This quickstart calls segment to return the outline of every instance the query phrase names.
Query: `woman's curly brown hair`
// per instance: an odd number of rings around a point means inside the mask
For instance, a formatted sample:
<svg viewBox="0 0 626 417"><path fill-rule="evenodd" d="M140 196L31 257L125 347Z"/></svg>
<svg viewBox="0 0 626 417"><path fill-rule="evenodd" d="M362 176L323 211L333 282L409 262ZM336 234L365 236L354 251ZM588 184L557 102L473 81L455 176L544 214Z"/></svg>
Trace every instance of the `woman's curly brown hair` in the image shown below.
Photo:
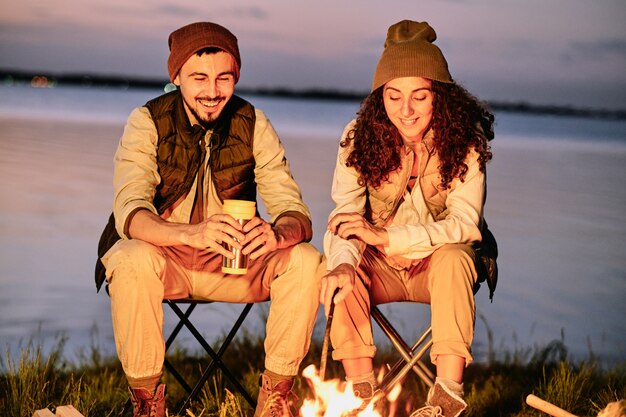
<svg viewBox="0 0 626 417"><path fill-rule="evenodd" d="M434 134L434 146L441 162L439 168L442 179L441 186L448 189L452 180L458 177L463 181L468 169L464 161L471 149L476 149L480 168L484 172L486 163L493 157L488 141L494 138L494 116L481 102L458 84L444 83L432 81L433 99L433 116L431 124ZM358 113L355 127L347 135L340 145L345 148L353 141L353 149L347 159L347 166L355 168L359 174L359 184L377 187L389 179L389 175L401 166L401 150L404 145L399 132L389 119L384 107L383 96L383 86L374 91L364 100Z"/></svg>

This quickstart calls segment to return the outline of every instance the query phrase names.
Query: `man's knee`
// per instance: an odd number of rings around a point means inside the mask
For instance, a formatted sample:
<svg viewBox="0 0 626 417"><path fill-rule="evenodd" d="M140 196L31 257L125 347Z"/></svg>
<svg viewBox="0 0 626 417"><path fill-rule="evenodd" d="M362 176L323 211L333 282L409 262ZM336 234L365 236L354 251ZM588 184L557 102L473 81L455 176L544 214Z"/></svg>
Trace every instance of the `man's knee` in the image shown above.
<svg viewBox="0 0 626 417"><path fill-rule="evenodd" d="M308 284L318 286L321 276L318 272L322 258L321 254L314 246L309 243L300 243L293 248L291 252L291 261L295 267L301 269L301 275L308 278L306 280Z"/></svg>
<svg viewBox="0 0 626 417"><path fill-rule="evenodd" d="M304 242L298 244L291 248L289 254L290 260L289 258L290 266L293 268L301 269L304 275L313 275L320 265L321 259L321 255L315 247L309 243Z"/></svg>
<svg viewBox="0 0 626 417"><path fill-rule="evenodd" d="M302 264L308 266L313 266L316 270L321 261L321 254L313 245L309 243L304 242L296 245L294 249L297 253L297 255L300 259Z"/></svg>
<svg viewBox="0 0 626 417"><path fill-rule="evenodd" d="M117 281L123 280L129 282L134 282L139 283L147 278L153 278L161 275L165 265L165 260L160 250L155 245L136 239L121 240L116 243L107 254L103 260L106 270L107 279L111 285L114 280Z"/></svg>

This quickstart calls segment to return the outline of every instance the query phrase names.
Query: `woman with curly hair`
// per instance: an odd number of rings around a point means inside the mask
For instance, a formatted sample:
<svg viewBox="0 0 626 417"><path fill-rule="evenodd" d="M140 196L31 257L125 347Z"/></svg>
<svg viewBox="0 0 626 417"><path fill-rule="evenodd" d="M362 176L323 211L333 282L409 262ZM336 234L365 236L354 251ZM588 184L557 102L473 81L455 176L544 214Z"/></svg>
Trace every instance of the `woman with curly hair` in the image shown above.
<svg viewBox="0 0 626 417"><path fill-rule="evenodd" d="M432 342L430 356L437 373L436 382L429 392L426 406L413 415L459 416L465 408L462 379L465 367L472 361L471 349L475 318L474 291L490 270L495 273L495 242L482 217L486 193L486 163L493 157L488 143L493 137L494 117L480 102L452 79L442 52L432 43L437 37L429 23L404 20L389 28L384 50L375 71L371 93L363 102L356 118L345 129L340 143L332 190L336 207L330 215L324 242L327 274L322 278L321 299L328 316L331 304L335 304L331 333L334 359L341 361L348 381L352 381L355 393L366 400L372 397L376 389L372 359L375 355L369 306L396 301L413 301L431 304ZM493 264L485 264L479 245L489 239Z"/></svg>

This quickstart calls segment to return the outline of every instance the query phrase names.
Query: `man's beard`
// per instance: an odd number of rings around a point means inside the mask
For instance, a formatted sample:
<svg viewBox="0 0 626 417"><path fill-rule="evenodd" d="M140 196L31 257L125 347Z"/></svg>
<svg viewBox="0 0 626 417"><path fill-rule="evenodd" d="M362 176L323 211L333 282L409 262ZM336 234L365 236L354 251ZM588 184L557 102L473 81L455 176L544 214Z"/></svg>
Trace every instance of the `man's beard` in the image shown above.
<svg viewBox="0 0 626 417"><path fill-rule="evenodd" d="M215 117L211 117L214 113L209 113L209 118L203 117L197 112L194 106L191 106L189 102L185 98L184 100L187 107L198 123L205 129L210 128L213 123L222 114L223 110ZM218 101L222 101L224 98L220 96L212 100L213 101L217 100Z"/></svg>

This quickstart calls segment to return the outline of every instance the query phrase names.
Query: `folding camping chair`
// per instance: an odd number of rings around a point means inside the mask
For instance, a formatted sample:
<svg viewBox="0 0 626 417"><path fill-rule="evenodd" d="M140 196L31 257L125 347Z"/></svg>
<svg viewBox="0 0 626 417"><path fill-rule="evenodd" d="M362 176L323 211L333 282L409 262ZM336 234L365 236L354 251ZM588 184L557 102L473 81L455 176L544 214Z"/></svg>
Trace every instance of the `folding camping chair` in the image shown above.
<svg viewBox="0 0 626 417"><path fill-rule="evenodd" d="M435 376L421 360L433 344L432 339L432 329L430 325L421 335L411 347L407 344L394 328L389 321L376 306L371 306L371 315L402 357L391 368L379 385L382 391L386 392L403 379L410 370L414 371L418 376L430 389L434 384ZM476 257L477 280L474 285L473 292L475 296L483 282L488 286L491 301L497 284L498 268L496 260L498 256L498 248L495 238L485 222L481 231L483 239L481 243L474 245Z"/></svg>
<svg viewBox="0 0 626 417"><path fill-rule="evenodd" d="M395 329L390 322L383 314L377 306L371 306L371 315L383 332L388 338L401 357L389 370L384 376L378 387L384 392L387 392L407 375L411 370L429 387L433 387L435 376L422 360L425 354L429 351L432 344L432 327L429 325L427 329L421 334L411 348Z"/></svg>
<svg viewBox="0 0 626 417"><path fill-rule="evenodd" d="M432 338L432 326L429 325L427 329L422 333L411 347L406 342L383 314L377 306L371 306L370 314L390 341L401 357L389 370L384 376L379 386L383 392L387 392L407 375L412 369L419 379L429 387L434 386L435 376L422 360L429 351L433 343ZM474 295L478 291L481 285L478 281L473 288Z"/></svg>
<svg viewBox="0 0 626 417"><path fill-rule="evenodd" d="M166 299L162 302L168 305L178 318L178 322L166 340L165 347L166 355L168 350L183 328L187 329L210 357L210 361L200 377L192 386L187 382L166 357L164 361L164 366L187 392L187 396L184 402L177 412L178 415L184 415L185 411L200 393L211 375L219 368L233 386L236 392L240 393L252 408L256 409L256 401L222 361L222 357L252 308L253 303L246 304L221 345L216 351L210 346L191 321L190 317L195 308L201 304L209 304L214 302L186 298L173 300ZM122 413L126 412L130 405L130 398L126 404ZM186 310L181 309L181 305L187 305Z"/></svg>
<svg viewBox="0 0 626 417"><path fill-rule="evenodd" d="M240 393L254 410L256 407L256 402L253 398L223 362L222 357L225 352L237 333L252 307L253 303L246 304L226 337L216 352L208 343L192 323L189 318L194 309L200 304L208 304L213 302L209 301L190 299L180 299L176 300L164 300L163 303L167 304L174 312L178 316L179 321L166 341L166 354L168 349L172 344L183 327L187 328L201 346L210 357L210 361L200 377L196 382L192 388L165 357L164 366L174 377L186 391L188 395L178 412L179 415L183 415L191 402L195 400L210 376L214 373L216 369L220 369L225 377L232 383L236 391ZM188 306L184 312L179 305L187 304Z"/></svg>

